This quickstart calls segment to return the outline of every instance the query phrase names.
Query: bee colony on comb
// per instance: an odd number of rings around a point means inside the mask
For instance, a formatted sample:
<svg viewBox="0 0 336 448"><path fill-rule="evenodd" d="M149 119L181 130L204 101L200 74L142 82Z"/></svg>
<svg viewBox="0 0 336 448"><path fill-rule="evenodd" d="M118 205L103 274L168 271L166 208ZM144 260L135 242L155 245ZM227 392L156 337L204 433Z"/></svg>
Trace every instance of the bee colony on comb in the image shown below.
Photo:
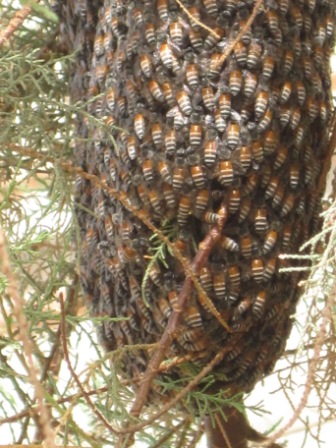
<svg viewBox="0 0 336 448"><path fill-rule="evenodd" d="M98 328L100 340L106 350L111 351L127 345L157 343L164 332L186 278L186 272L171 250L131 210L137 210L162 232L190 264L210 229L219 222L221 208L226 210L227 217L218 239L197 277L208 299L204 301L195 288L189 294L178 330L165 357L185 359L201 368L234 339L234 344L213 371L218 377L217 388L233 385L240 391L250 391L259 379L271 372L286 343L299 294L298 283L301 274L280 271L289 264L279 256L283 253L293 253L318 230L320 209L318 185L326 156L331 108L329 58L334 42L335 3L331 0L269 0L263 2L250 26L248 22L254 7L254 1L218 0L184 0L182 5L174 0L134 1L105 0L101 2L96 21L91 60L88 65L87 97L89 113L106 124L105 129L87 126L91 141L76 151L76 164L128 199L129 208L94 182L79 176L76 191L77 214L82 243L80 250L80 278L93 317L126 318L119 321L103 321ZM131 379L140 377L148 365L150 354L147 350L124 351L119 374ZM73 16L82 26L89 20L90 2L82 1ZM167 372L177 378L185 373L185 366L176 364ZM227 324L229 330L217 319L210 303ZM226 51L233 41L233 51Z"/></svg>

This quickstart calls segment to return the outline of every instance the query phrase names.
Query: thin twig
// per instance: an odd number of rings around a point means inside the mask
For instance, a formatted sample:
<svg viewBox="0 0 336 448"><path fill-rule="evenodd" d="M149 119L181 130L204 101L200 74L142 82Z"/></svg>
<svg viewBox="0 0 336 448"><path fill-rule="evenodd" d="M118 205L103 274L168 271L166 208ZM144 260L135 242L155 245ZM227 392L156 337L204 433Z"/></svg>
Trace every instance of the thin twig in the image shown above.
<svg viewBox="0 0 336 448"><path fill-rule="evenodd" d="M212 35L218 39L220 39L221 35L220 37L214 30L203 23L193 16L180 0L176 0L176 1L180 7L184 12L190 19L193 22L210 33Z"/></svg>
<svg viewBox="0 0 336 448"><path fill-rule="evenodd" d="M61 337L65 359L69 369L77 385L86 401L88 405L97 417L104 425L109 431L115 434L119 434L119 431L111 426L100 412L93 403L90 398L88 394L84 388L81 382L72 366L69 355L67 346L66 335L65 310L64 302L62 293L60 295L61 319Z"/></svg>
<svg viewBox="0 0 336 448"><path fill-rule="evenodd" d="M260 7L264 0L257 0L254 7L252 12L245 24L234 40L230 43L228 45L221 57L218 61L216 65L217 65L217 67L223 64L232 51L233 51L234 47L246 33L251 27L254 20L258 13Z"/></svg>
<svg viewBox="0 0 336 448"><path fill-rule="evenodd" d="M296 408L295 412L287 424L286 424L272 436L270 437L266 446L268 447L285 433L290 428L291 428L296 421L300 416L304 408L306 407L313 384L314 376L320 361L320 354L327 332L327 325L332 314L332 306L335 300L336 292L336 284L329 296L325 307L322 313L322 320L317 337L316 338L312 359L309 366L303 394L299 404Z"/></svg>
<svg viewBox="0 0 336 448"><path fill-rule="evenodd" d="M33 348L29 333L27 320L24 313L24 303L18 292L16 285L16 280L11 268L9 257L5 244L5 237L4 233L0 228L0 251L2 262L2 268L4 273L7 278L8 282L7 290L14 303L14 307L13 312L16 318L18 327L18 333L21 340L24 353L29 370L29 379L35 390L35 395L38 405L39 421L42 430L45 443L48 448L55 448L55 444L54 441L55 435L50 425L49 413L44 402L44 391L41 383L38 378L38 374L34 364L33 353Z"/></svg>
<svg viewBox="0 0 336 448"><path fill-rule="evenodd" d="M4 44L4 42L8 40L12 35L22 24L25 19L30 15L32 9L28 4L21 9L15 13L15 15L10 21L8 25L5 29L0 32L0 46ZM36 3L39 3L39 0L35 0Z"/></svg>

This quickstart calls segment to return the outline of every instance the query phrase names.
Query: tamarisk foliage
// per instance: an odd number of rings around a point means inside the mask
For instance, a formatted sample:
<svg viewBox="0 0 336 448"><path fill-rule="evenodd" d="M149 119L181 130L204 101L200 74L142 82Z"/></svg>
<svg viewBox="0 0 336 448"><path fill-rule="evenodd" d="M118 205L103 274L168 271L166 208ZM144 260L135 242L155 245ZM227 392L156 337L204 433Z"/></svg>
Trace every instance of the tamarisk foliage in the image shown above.
<svg viewBox="0 0 336 448"><path fill-rule="evenodd" d="M61 19L59 39L68 52L77 52L70 71L70 95L76 122L74 164L70 171L77 172L75 202L80 242L77 246L79 258L79 275L86 302L97 327L100 342L111 357L111 376L105 380L113 401L105 418L99 409L100 422L123 447L132 442L132 435L158 418L146 435L149 446L195 446L201 431L192 426L195 419L211 416L206 425L211 446L247 445L247 438L261 443L266 440L240 419L241 437L237 441L230 432L230 421L239 420L240 394L251 391L257 382L272 372L285 347L300 293L298 282L304 278L305 259L289 259L280 255L294 252L320 229L320 198L330 157L331 99L328 62L334 41L335 4L328 0L247 1L215 0L74 1L55 1L52 6ZM136 398L128 415L126 403L130 399L128 385L135 390ZM116 416L127 423L121 430L109 422ZM136 422L146 404L148 420ZM187 410L189 417L181 420L179 412ZM81 388L88 404L90 399Z"/></svg>

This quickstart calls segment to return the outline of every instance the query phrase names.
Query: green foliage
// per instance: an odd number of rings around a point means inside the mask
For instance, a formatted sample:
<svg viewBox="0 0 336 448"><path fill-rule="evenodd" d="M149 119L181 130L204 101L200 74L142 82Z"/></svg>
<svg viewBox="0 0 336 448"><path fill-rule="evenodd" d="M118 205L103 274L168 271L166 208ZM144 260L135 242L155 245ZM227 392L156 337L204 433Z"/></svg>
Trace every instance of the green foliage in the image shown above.
<svg viewBox="0 0 336 448"><path fill-rule="evenodd" d="M33 345L33 357L51 414L50 419L57 432L59 443L94 447L115 446L117 438L94 414L68 371L64 358L60 333L60 289L66 300L67 312L65 320L71 363L96 408L115 427L127 419L134 392L126 381L121 381L117 374L118 363L122 362L121 353L126 350L148 350L154 348L147 346L132 346L104 355L97 341L92 325L103 320L97 318L94 323L83 310L81 292L78 284L74 246L76 231L72 200L74 177L62 168L62 162L71 162L74 139L74 121L77 113L84 114L92 124L107 129L102 122L86 114L79 104L69 105L67 80L72 57L61 54L57 46L57 28L55 16L45 5L30 1L21 1L32 6L33 11L28 20L15 33L15 38L0 49L0 227L5 237L17 290L25 305L23 312L27 319L29 335ZM8 292L9 278L0 273L0 428L3 443L39 443L42 439L35 433L39 423L31 410L37 406L24 347L18 336L18 328L13 297ZM335 311L335 292L336 202L324 213L325 227L309 244L312 250L309 258L313 264L311 277L306 283L305 299L309 310L306 323L301 324L302 352L286 353L290 370L309 365L315 339L324 318L323 311L327 305ZM172 409L136 434L137 445L155 448L196 446L201 418L211 410L222 410L225 404L244 410L241 395L226 399L223 391L210 395L206 392L213 382L212 375L203 378L200 390L187 393L183 406ZM335 351L335 322L329 321L314 385L320 398L318 406L321 418L335 419L335 410L329 394L335 379L334 355ZM146 283L151 269L156 262L165 264L166 256L173 256L155 233L150 239L152 253L142 285L142 295L146 303ZM156 385L167 394L180 392L199 371L194 365L186 364L186 378L177 381L165 375L156 380ZM285 381L278 371L280 386L289 392L297 388L287 371ZM10 3L1 9L3 24L11 18L15 10ZM165 222L161 230L171 241L177 229ZM150 405L143 420L150 419L158 410ZM259 403L247 410L259 414L265 410ZM186 418L186 408L192 418Z"/></svg>

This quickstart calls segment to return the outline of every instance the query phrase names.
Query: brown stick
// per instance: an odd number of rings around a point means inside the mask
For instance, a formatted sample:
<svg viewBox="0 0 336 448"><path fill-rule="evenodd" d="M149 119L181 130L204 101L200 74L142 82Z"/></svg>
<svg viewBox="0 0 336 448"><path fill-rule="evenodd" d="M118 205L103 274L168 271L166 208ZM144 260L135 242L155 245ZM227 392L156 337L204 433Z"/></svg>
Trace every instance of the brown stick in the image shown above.
<svg viewBox="0 0 336 448"><path fill-rule="evenodd" d="M10 21L8 25L5 29L0 32L0 46L11 37L11 36L22 24L24 20L28 17L31 12L31 8L28 4L21 9L15 13L15 15ZM37 4L40 0L34 0Z"/></svg>
<svg viewBox="0 0 336 448"><path fill-rule="evenodd" d="M137 417L140 415L141 411L147 400L151 385L154 378L158 372L161 363L171 343L174 338L181 319L182 314L193 288L193 279L188 276L185 280L181 291L178 298L177 305L174 309L169 319L168 323L160 340L158 349L152 357L146 370L136 398L131 410L131 414ZM193 273L197 275L207 260L211 250L217 241L220 235L227 216L226 210L223 206L219 211L220 218L218 224L211 227L208 234L200 245L200 250L196 255L190 267Z"/></svg>

